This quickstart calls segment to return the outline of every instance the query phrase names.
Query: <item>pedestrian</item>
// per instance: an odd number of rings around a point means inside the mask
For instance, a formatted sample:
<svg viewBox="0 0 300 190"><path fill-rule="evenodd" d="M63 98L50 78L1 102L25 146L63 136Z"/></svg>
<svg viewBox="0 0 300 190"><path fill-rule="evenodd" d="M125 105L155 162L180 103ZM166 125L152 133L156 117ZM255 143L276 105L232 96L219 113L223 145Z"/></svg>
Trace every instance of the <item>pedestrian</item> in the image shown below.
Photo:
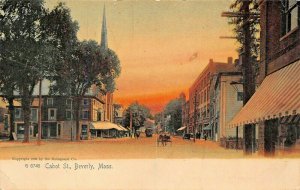
<svg viewBox="0 0 300 190"><path fill-rule="evenodd" d="M205 142L207 139L207 134L205 132L204 136Z"/></svg>
<svg viewBox="0 0 300 190"><path fill-rule="evenodd" d="M139 132L137 130L135 133L135 138L138 139L139 137Z"/></svg>

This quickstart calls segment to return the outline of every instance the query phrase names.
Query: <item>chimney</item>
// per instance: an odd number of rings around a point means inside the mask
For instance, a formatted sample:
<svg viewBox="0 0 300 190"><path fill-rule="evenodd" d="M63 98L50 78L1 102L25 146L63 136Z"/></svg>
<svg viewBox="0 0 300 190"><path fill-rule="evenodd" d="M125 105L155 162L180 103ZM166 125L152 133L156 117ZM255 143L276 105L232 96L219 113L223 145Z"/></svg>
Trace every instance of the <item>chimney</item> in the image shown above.
<svg viewBox="0 0 300 190"><path fill-rule="evenodd" d="M209 59L209 63L213 63L213 59Z"/></svg>
<svg viewBox="0 0 300 190"><path fill-rule="evenodd" d="M233 58L232 57L228 57L228 64L233 64Z"/></svg>

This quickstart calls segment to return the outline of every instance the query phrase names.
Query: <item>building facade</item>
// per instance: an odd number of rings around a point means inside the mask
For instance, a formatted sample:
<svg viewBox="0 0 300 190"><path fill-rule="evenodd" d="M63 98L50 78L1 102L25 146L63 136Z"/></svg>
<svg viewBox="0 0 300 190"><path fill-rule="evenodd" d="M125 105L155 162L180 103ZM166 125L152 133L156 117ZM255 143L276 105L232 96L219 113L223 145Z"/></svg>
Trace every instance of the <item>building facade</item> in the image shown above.
<svg viewBox="0 0 300 190"><path fill-rule="evenodd" d="M227 63L215 62L211 59L209 63L196 79L192 85L189 90L189 126L195 133L199 132L203 135L205 132L211 138L212 131L210 121L210 95L211 81L213 77L218 73L224 71L230 70L234 70L235 68L233 60L230 56Z"/></svg>
<svg viewBox="0 0 300 190"><path fill-rule="evenodd" d="M258 150L262 153L275 153L276 148L283 148L295 146L299 143L300 133L299 121L300 107L300 33L299 25L300 7L299 1L290 0L272 1L262 0L259 2L260 6L261 45L260 47L261 51L260 73L259 80L260 84L255 93L243 108L234 118L230 123L229 127L234 127L241 126L245 124L249 124L256 125L258 132Z"/></svg>
<svg viewBox="0 0 300 190"><path fill-rule="evenodd" d="M73 98L66 97L62 96L52 96L44 95L42 98L42 117L41 121L42 125L42 139L75 139L76 130L76 126L74 114L74 102ZM99 121L104 121L104 108L105 102L97 97L88 95L82 98L81 104L80 119L79 123L81 132L80 131L82 139L86 139L90 138L89 130L90 122ZM38 132L38 104L39 100L36 96L33 101L31 107L31 116L30 137L36 137ZM24 137L24 127L23 112L21 106L15 106L15 131L18 138L19 139Z"/></svg>
<svg viewBox="0 0 300 190"><path fill-rule="evenodd" d="M237 131L231 128L227 128L227 125L238 112L242 108L243 102L243 89L241 84L242 78L242 74L239 72L221 72L214 76L211 83L210 100L211 110L210 115L211 129L212 127L211 134L213 140L223 142L234 140L238 137L241 141L243 137L243 130L242 128ZM220 144L223 146L225 144Z"/></svg>

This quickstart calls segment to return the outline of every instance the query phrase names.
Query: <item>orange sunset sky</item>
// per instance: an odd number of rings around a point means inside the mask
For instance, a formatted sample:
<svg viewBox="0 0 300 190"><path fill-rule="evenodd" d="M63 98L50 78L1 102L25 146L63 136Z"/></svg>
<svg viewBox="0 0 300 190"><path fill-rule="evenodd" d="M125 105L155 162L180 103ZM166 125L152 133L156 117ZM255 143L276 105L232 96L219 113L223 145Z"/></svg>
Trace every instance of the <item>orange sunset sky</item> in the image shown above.
<svg viewBox="0 0 300 190"><path fill-rule="evenodd" d="M221 17L221 11L228 11L231 0L166 1L146 0L148 1L112 1L82 0L63 0L71 10L72 18L78 21L80 28L78 35L79 40L86 40L91 39L100 42L102 17L104 3L106 7L106 13L108 37L108 46L117 53L121 62L122 72L120 76L117 80L117 90L114 95L116 103L120 103L126 106L133 101L137 101L151 108L153 113L161 111L166 103L170 100L179 96L182 91L187 93L190 86L208 63L209 59L212 58L216 61L226 62L229 55L237 59L237 54L235 51L237 47L235 40L223 40L218 38L221 36L232 36L231 28L227 23L227 18ZM57 4L58 0L46 0L46 4L50 9Z"/></svg>

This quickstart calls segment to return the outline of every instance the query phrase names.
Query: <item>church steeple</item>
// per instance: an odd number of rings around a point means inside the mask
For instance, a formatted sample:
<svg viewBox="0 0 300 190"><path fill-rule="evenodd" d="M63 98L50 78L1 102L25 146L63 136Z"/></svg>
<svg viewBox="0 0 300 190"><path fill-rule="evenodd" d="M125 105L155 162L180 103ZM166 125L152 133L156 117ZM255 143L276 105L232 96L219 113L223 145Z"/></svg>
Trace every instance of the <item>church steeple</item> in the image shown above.
<svg viewBox="0 0 300 190"><path fill-rule="evenodd" d="M104 4L103 13L102 25L101 38L101 45L100 43L101 48L106 49L108 48L107 35L106 20L105 6Z"/></svg>

